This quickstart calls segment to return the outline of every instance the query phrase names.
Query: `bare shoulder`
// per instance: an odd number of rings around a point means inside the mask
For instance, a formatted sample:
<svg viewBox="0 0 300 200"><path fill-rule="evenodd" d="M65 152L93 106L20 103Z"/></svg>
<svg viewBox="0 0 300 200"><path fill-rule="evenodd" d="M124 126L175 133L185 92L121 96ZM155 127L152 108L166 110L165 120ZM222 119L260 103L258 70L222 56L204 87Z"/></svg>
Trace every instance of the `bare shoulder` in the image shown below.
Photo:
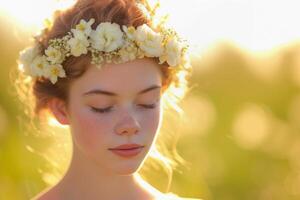
<svg viewBox="0 0 300 200"><path fill-rule="evenodd" d="M59 200L58 194L56 190L53 188L49 188L45 189L45 190L41 192L33 198L30 200Z"/></svg>
<svg viewBox="0 0 300 200"><path fill-rule="evenodd" d="M204 200L202 199L198 198L184 197L176 197L178 198L173 200Z"/></svg>
<svg viewBox="0 0 300 200"><path fill-rule="evenodd" d="M173 193L169 192L171 193L167 193L165 196L167 200L204 200L199 198L184 197L178 196L177 194Z"/></svg>

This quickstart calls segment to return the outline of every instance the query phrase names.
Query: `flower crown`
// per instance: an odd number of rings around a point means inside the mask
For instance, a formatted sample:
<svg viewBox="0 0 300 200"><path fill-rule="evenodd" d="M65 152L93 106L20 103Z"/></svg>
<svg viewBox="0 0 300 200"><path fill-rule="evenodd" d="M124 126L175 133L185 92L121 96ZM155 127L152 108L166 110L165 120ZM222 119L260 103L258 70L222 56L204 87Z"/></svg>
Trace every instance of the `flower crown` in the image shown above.
<svg viewBox="0 0 300 200"><path fill-rule="evenodd" d="M20 68L25 74L34 77L44 77L50 80L54 85L57 81L58 77L67 77L62 64L69 56L77 57L91 52L91 63L96 65L99 69L105 63L122 63L145 57L155 57L159 58L159 64L167 63L171 67L185 66L188 64L187 45L178 35L174 30L162 28L157 33L146 24L141 25L136 28L132 26L128 27L123 25L122 28L119 24L108 22L100 23L94 31L91 26L95 21L94 17L86 21L83 18L78 25L64 36L60 38L56 38L49 40L47 49L41 52L42 47L38 44L31 47L27 48L20 52L19 62Z"/></svg>

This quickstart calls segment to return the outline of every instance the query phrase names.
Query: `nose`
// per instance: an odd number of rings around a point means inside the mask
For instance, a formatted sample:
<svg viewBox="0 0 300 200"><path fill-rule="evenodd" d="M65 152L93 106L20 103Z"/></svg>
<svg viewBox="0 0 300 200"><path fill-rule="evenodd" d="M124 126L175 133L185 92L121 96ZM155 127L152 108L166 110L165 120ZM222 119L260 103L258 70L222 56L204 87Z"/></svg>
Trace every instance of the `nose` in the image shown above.
<svg viewBox="0 0 300 200"><path fill-rule="evenodd" d="M116 129L116 133L120 135L124 134L128 135L132 135L137 134L140 130L140 126L138 122L133 116L128 114L128 115L123 118L122 122L117 125Z"/></svg>

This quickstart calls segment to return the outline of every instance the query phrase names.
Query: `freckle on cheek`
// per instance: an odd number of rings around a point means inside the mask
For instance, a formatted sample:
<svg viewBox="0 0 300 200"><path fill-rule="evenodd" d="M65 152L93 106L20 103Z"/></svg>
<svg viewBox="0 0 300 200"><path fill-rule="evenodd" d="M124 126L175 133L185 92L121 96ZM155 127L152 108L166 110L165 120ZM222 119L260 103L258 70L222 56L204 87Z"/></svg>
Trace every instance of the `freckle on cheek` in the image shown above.
<svg viewBox="0 0 300 200"><path fill-rule="evenodd" d="M103 131L101 125L102 123L99 124L99 118L98 120L93 116L82 114L81 114L77 116L75 125L76 133L77 131L76 137L78 141L78 142L87 147L95 147L100 140L101 142L101 138L98 138L103 136L104 135L99 133L102 131Z"/></svg>

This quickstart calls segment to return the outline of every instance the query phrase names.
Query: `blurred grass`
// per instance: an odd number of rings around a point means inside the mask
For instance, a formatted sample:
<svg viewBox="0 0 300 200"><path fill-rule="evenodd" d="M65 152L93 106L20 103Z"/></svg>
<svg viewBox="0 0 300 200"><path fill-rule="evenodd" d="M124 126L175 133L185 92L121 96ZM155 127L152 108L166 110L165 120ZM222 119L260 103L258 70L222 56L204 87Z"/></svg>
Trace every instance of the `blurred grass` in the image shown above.
<svg viewBox="0 0 300 200"><path fill-rule="evenodd" d="M299 93L300 81L300 44L292 43L262 54L254 54L229 43L224 42L217 44L201 54L201 59L193 59L193 65L195 70L192 79L193 90L182 104L187 116L179 130L181 136L178 146L179 154L193 164L190 170L185 169L182 173L175 172L171 190L181 196L200 197L207 200L283 200L295 200L300 199L300 164L299 160L300 150L300 97ZM12 86L8 75L10 70L16 67L15 61L19 52L29 41L24 40L25 36L19 35L7 20L2 17L0 21L1 26L0 49L1 54L0 59L1 72L0 79L0 199L18 200L29 199L46 187L40 172L48 167L46 160L39 153L30 151L26 146L32 146L42 153L50 143L47 137L24 134L26 119L12 91ZM163 183L157 181L161 174L157 174L149 181L159 188L163 187ZM167 121L167 127L174 127L177 121Z"/></svg>

